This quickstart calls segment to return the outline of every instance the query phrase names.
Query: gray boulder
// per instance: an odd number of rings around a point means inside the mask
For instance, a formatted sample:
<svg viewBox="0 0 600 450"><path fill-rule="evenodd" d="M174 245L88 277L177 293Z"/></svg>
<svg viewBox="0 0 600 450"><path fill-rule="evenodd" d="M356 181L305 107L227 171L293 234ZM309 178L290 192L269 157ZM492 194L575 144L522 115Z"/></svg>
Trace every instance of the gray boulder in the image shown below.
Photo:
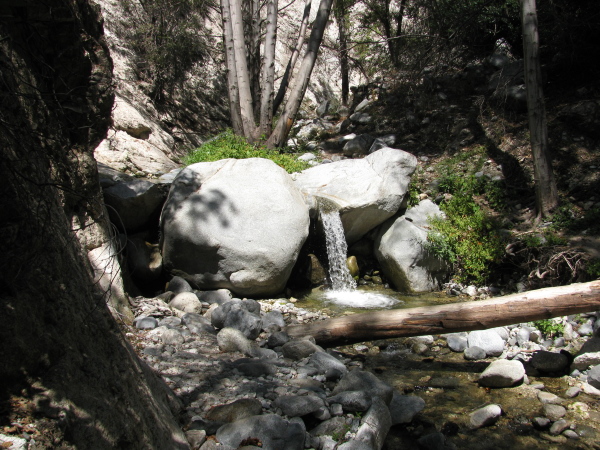
<svg viewBox="0 0 600 450"><path fill-rule="evenodd" d="M447 336L447 342L448 346L452 351L457 352L463 352L467 347L468 343L466 333L454 333Z"/></svg>
<svg viewBox="0 0 600 450"><path fill-rule="evenodd" d="M574 359L571 365L571 370L577 369L578 370L585 370L593 366L600 364L600 338L596 337L592 337L586 341L577 354Z"/></svg>
<svg viewBox="0 0 600 450"><path fill-rule="evenodd" d="M356 369L346 373L342 379L338 383L332 393L334 395L347 391L365 391L371 398L380 397L387 405L391 402L393 395L393 388L388 384L378 378L369 372Z"/></svg>
<svg viewBox="0 0 600 450"><path fill-rule="evenodd" d="M296 421L288 422L279 416L272 414L249 417L232 423L221 426L218 430L216 436L219 443L234 448L238 448L241 442L248 438L256 438L261 441L263 450L304 450L305 433L306 433L305 427L300 423Z"/></svg>
<svg viewBox="0 0 600 450"><path fill-rule="evenodd" d="M284 318L282 313L278 310L270 311L262 316L262 320L263 328L266 329L270 327L275 327L281 329L286 326Z"/></svg>
<svg viewBox="0 0 600 450"><path fill-rule="evenodd" d="M179 276L175 276L168 282L167 290L172 292L176 294L183 292L193 292L193 289L186 280Z"/></svg>
<svg viewBox="0 0 600 450"><path fill-rule="evenodd" d="M404 215L396 219L391 219L382 225L378 231L374 243L375 253L384 273L397 289L404 292L425 292L439 289L442 283L448 276L450 268L448 264L427 250L428 222L428 217L441 217L443 214L437 205L429 200L423 200L416 206L407 210Z"/></svg>
<svg viewBox="0 0 600 450"><path fill-rule="evenodd" d="M231 328L222 328L217 335L217 341L219 349L224 352L240 352L250 356L254 356L258 354L258 347L256 343L250 340L239 330Z"/></svg>
<svg viewBox="0 0 600 450"><path fill-rule="evenodd" d="M485 350L480 347L476 346L471 346L473 347L467 347L464 351L464 357L466 360L473 361L485 359L487 355Z"/></svg>
<svg viewBox="0 0 600 450"><path fill-rule="evenodd" d="M417 160L413 155L403 151L390 148L383 148L362 159L348 159L329 164L323 164L303 171L295 176L295 183L305 196L309 204L312 216L317 216L319 198L325 198L338 205L347 240L351 244L357 241L369 231L395 214L401 206L410 181L410 177L416 168Z"/></svg>
<svg viewBox="0 0 600 450"><path fill-rule="evenodd" d="M318 351L323 351L323 349L315 344L308 340L302 339L295 339L290 341L289 341L282 346L282 352L284 357L294 360L299 360L308 357L314 353Z"/></svg>
<svg viewBox="0 0 600 450"><path fill-rule="evenodd" d="M356 137L346 142L343 148L343 154L351 157L357 155L365 155L369 153L369 150L373 143L375 139L374 137L367 134L356 136ZM384 147L388 147L385 144Z"/></svg>
<svg viewBox="0 0 600 450"><path fill-rule="evenodd" d="M504 350L505 343L498 333L493 330L477 330L469 333L468 338L468 346L472 347L476 346L481 348L486 352L487 356L500 356Z"/></svg>
<svg viewBox="0 0 600 450"><path fill-rule="evenodd" d="M165 194L159 186L149 181L138 179L130 179L126 180L122 180L103 190L105 203L111 207L108 209L111 220L119 229L130 232L139 229L148 224L152 217L157 217L165 199Z"/></svg>
<svg viewBox="0 0 600 450"><path fill-rule="evenodd" d="M324 374L331 370L336 370L343 374L347 372L346 366L339 360L335 357L325 352L314 352L310 357L310 364L315 367L316 367L319 372L320 373Z"/></svg>
<svg viewBox="0 0 600 450"><path fill-rule="evenodd" d="M328 398L328 402L331 404L335 403L340 404L345 412L363 412L368 410L372 403L372 398L366 391L345 391Z"/></svg>
<svg viewBox="0 0 600 450"><path fill-rule="evenodd" d="M197 293L199 299L203 302L211 304L216 303L220 305L229 301L232 299L232 293L227 289L219 289L215 290L200 292Z"/></svg>
<svg viewBox="0 0 600 450"><path fill-rule="evenodd" d="M589 370L587 374L588 376L587 382L592 386L598 389L600 389L600 365L596 365Z"/></svg>
<svg viewBox="0 0 600 450"><path fill-rule="evenodd" d="M308 235L309 218L308 209L300 193L284 170L271 161L257 158L238 160L228 159L215 162L194 164L182 170L173 183L161 217L163 263L166 269L176 274L182 274L200 289L226 288L243 296L264 296L273 295L283 290L302 246Z"/></svg>
<svg viewBox="0 0 600 450"><path fill-rule="evenodd" d="M223 405L218 405L208 411L205 417L208 421L231 423L245 418L262 414L262 405L259 400L250 398L246 398L242 399L239 399L231 403Z"/></svg>
<svg viewBox="0 0 600 450"><path fill-rule="evenodd" d="M501 360L494 360L480 375L478 382L481 385L485 387L498 388L510 387L515 385L522 381L525 375L525 369L522 363L517 360Z"/></svg>
<svg viewBox="0 0 600 450"><path fill-rule="evenodd" d="M233 328L239 330L249 339L256 339L262 330L262 321L259 315L249 312L246 306L246 301L235 299L216 308L211 315L211 323L216 328Z"/></svg>
<svg viewBox="0 0 600 450"><path fill-rule="evenodd" d="M375 397L373 401L372 405L362 419L354 440L368 443L375 449L382 449L386 437L392 424L390 413L386 404L381 398Z"/></svg>
<svg viewBox="0 0 600 450"><path fill-rule="evenodd" d="M287 395L278 397L273 403L276 408L280 408L285 415L289 417L297 417L306 415L317 411L324 406L324 401L319 397L315 395Z"/></svg>
<svg viewBox="0 0 600 450"><path fill-rule="evenodd" d="M412 395L402 395L395 391L394 391L392 400L389 406L389 408L391 415L392 425L409 423L413 420L414 416L424 409L425 405L425 401L420 397Z"/></svg>
<svg viewBox="0 0 600 450"><path fill-rule="evenodd" d="M172 307L184 312L189 313L195 313L200 314L202 311L202 304L194 293L190 292L181 292L174 297L168 305Z"/></svg>

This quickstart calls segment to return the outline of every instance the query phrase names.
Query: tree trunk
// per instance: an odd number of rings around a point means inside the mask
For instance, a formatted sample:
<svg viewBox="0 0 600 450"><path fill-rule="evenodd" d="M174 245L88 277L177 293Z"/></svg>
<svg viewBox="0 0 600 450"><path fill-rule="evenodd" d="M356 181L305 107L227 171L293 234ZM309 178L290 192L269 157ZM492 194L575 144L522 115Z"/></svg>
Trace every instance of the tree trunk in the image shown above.
<svg viewBox="0 0 600 450"><path fill-rule="evenodd" d="M233 49L239 96L239 108L245 137L250 140L254 140L256 132L256 127L253 109L252 96L250 86L250 78L246 54L242 13L240 0L223 0L229 3L230 18L233 34Z"/></svg>
<svg viewBox="0 0 600 450"><path fill-rule="evenodd" d="M228 0L221 0L221 9L223 25L223 36L224 50L226 61L228 84L228 96L232 126L234 133L240 135L244 135L244 131L239 106L239 94L238 90L234 52L233 33L230 16L229 5Z"/></svg>
<svg viewBox="0 0 600 450"><path fill-rule="evenodd" d="M559 287L552 287L486 300L408 309L389 310L358 314L302 325L288 326L285 331L293 338L313 336L319 345L329 347L379 339L458 332L483 329L597 310L600 308L600 280Z"/></svg>
<svg viewBox="0 0 600 450"><path fill-rule="evenodd" d="M286 140L305 93L315 63L332 7L333 0L321 0L318 12L316 17L303 61L284 110L278 121L272 134L267 142L267 147L272 148L281 146Z"/></svg>
<svg viewBox="0 0 600 450"><path fill-rule="evenodd" d="M536 6L535 0L522 0L522 20L525 76L531 147L533 156L537 214L539 218L547 216L558 204L558 197L556 184L552 170L551 159L549 154L547 132L547 124L542 85L542 80L540 64Z"/></svg>
<svg viewBox="0 0 600 450"><path fill-rule="evenodd" d="M104 300L114 287L104 290L95 281L86 252L99 248L110 231L92 151L107 133L114 99L112 65L98 10L89 2L70 0L46 0L42 2L24 2L17 8L3 8L0 24L0 208L0 343L0 404L3 419L26 410L44 423L34 448L76 448L81 450L103 448L190 449L175 417L183 407L168 386L139 358L110 313ZM116 283L120 277L116 271L111 273Z"/></svg>
<svg viewBox="0 0 600 450"><path fill-rule="evenodd" d="M341 91L342 103L344 106L348 106L349 92L349 63L347 39L347 7L344 0L337 0L334 8L334 12L338 24L339 42L340 76L341 74Z"/></svg>
<svg viewBox="0 0 600 450"><path fill-rule="evenodd" d="M290 80L301 49L304 43L305 35L308 24L312 2L310 0L306 0L303 17L299 30L298 38L295 46L292 50L292 53L289 61L273 104L273 114L274 116L282 103L289 85Z"/></svg>
<svg viewBox="0 0 600 450"><path fill-rule="evenodd" d="M267 25L264 55L263 78L263 87L261 95L260 126L260 134L265 137L270 135L272 130L273 106L274 82L275 54L277 31L278 5L278 0L270 0L267 9Z"/></svg>

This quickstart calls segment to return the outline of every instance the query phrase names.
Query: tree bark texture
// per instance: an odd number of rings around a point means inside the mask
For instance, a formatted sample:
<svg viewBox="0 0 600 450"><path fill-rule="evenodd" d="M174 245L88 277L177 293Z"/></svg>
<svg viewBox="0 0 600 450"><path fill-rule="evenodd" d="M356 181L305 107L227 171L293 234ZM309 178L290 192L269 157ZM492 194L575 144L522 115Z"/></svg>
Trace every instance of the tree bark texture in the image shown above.
<svg viewBox="0 0 600 450"><path fill-rule="evenodd" d="M267 147L272 148L282 146L286 140L305 93L308 85L309 80L317 58L319 49L330 14L333 0L321 0L318 12L313 25L306 52L300 68L284 110L280 116L273 132L267 141Z"/></svg>
<svg viewBox="0 0 600 450"><path fill-rule="evenodd" d="M49 434L40 429L44 448L64 447L82 449L117 448L190 449L170 407L179 403L170 389L138 358L110 313L104 299L106 294L94 281L87 251L102 244L100 234L108 223L92 149L106 136L114 99L112 66L98 11L91 3L73 0L46 0L42 2L25 2L16 8L4 8L0 23L0 153L0 302L0 409L4 420L15 406L10 397L22 397L36 406L35 413L48 424Z"/></svg>
<svg viewBox="0 0 600 450"><path fill-rule="evenodd" d="M264 54L263 75L263 86L261 96L260 125L260 134L263 136L270 136L272 129L273 107L274 83L275 61L275 53L277 34L278 0L270 0L267 7L267 22Z"/></svg>
<svg viewBox="0 0 600 450"><path fill-rule="evenodd" d="M319 345L329 347L380 339L447 333L484 329L524 322L598 310L600 306L600 280L587 283L579 283L566 286L546 288L492 299L427 307L391 310L363 313L316 322L306 325L296 325L288 326L285 331L293 338L312 336Z"/></svg>
<svg viewBox="0 0 600 450"><path fill-rule="evenodd" d="M349 94L349 61L347 39L347 17L348 13L346 4L344 0L336 0L334 7L334 14L338 24L339 46L340 71L341 81L341 93L342 103L344 106L348 106Z"/></svg>
<svg viewBox="0 0 600 450"><path fill-rule="evenodd" d="M283 101L290 82L291 77L301 49L304 44L305 36L310 14L312 0L306 0L303 16L299 29L298 37L289 59L286 69L276 96L273 103L273 115L276 114Z"/></svg>
<svg viewBox="0 0 600 450"><path fill-rule="evenodd" d="M233 45L235 65L235 73L237 77L238 90L239 94L239 108L244 131L244 136L250 140L254 140L256 132L256 128L250 82L250 77L246 53L246 48L244 36L244 30L241 4L241 0L223 0L229 4L230 18L233 34Z"/></svg>
<svg viewBox="0 0 600 450"><path fill-rule="evenodd" d="M228 0L220 0L223 26L223 40L226 62L226 66L228 82L228 96L233 132L238 135L244 135L244 130L239 105L239 94L237 81L236 68L234 53L233 32L231 22L231 17L229 9L229 4Z"/></svg>
<svg viewBox="0 0 600 450"><path fill-rule="evenodd" d="M538 217L546 217L558 204L558 196L556 182L553 174L548 145L546 116L542 84L539 50L539 42L536 6L535 0L522 0L522 24L524 55L524 65L531 147L534 165L534 173L537 213Z"/></svg>

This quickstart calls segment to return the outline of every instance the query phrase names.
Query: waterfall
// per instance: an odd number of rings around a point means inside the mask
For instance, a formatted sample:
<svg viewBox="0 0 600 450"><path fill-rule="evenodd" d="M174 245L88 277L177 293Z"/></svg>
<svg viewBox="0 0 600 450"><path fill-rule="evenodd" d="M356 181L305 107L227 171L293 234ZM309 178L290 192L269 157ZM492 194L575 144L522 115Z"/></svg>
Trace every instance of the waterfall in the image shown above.
<svg viewBox="0 0 600 450"><path fill-rule="evenodd" d="M353 291L356 287L356 283L349 271L346 263L347 255L347 246L344 231L339 212L335 210L320 208L320 215L324 230L326 239L327 252L329 263L329 274L333 291Z"/></svg>

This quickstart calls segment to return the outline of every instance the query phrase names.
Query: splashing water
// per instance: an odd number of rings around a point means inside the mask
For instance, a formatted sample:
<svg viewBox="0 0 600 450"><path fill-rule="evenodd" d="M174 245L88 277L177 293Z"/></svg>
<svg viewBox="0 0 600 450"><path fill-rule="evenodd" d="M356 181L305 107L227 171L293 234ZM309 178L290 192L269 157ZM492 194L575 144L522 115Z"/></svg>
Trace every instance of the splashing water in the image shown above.
<svg viewBox="0 0 600 450"><path fill-rule="evenodd" d="M325 234L327 251L329 263L329 274L333 291L353 291L356 287L356 283L352 277L346 264L347 252L347 245L341 219L338 211L327 211L321 210L320 212Z"/></svg>

